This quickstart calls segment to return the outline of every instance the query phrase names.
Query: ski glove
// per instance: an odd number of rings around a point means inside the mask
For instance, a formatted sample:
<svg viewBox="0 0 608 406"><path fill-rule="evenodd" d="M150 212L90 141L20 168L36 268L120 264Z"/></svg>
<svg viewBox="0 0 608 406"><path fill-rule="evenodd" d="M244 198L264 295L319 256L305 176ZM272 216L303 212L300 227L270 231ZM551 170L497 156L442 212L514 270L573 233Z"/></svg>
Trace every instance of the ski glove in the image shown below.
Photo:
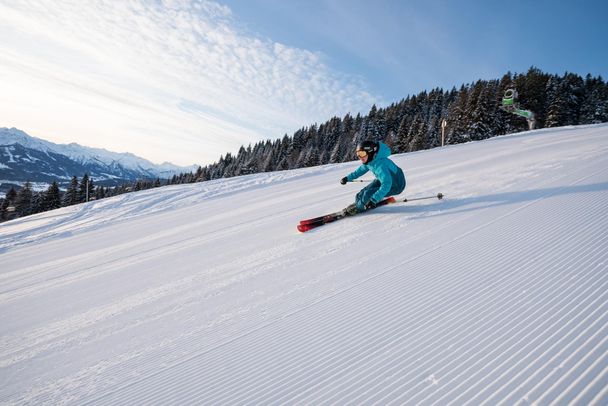
<svg viewBox="0 0 608 406"><path fill-rule="evenodd" d="M377 204L370 200L365 205L366 210L368 210L373 209L377 207Z"/></svg>
<svg viewBox="0 0 608 406"><path fill-rule="evenodd" d="M341 184L344 185L348 182L348 181L347 177L343 177L340 181Z"/></svg>

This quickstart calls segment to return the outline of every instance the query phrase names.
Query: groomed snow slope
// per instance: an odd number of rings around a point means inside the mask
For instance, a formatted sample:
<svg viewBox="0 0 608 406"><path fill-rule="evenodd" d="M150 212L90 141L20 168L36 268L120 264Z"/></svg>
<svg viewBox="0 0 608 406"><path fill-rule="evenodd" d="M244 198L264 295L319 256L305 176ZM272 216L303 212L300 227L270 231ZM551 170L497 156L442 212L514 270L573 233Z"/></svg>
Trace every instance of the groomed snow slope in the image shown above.
<svg viewBox="0 0 608 406"><path fill-rule="evenodd" d="M356 162L149 190L32 216L0 225L0 404L210 404L490 404L608 404L608 124L536 131L393 157L407 173L409 198L443 192L448 198L392 205L302 234L295 230L299 220L343 208L363 184L339 185L339 179L357 167Z"/></svg>

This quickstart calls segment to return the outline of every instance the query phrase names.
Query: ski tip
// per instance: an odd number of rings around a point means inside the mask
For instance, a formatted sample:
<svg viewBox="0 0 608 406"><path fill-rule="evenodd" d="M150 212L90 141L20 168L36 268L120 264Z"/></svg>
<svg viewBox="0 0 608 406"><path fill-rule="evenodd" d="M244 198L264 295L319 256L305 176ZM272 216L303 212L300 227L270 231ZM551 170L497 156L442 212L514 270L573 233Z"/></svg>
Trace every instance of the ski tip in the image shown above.
<svg viewBox="0 0 608 406"><path fill-rule="evenodd" d="M312 226L314 225L306 224L299 224L297 227L298 231L303 233L308 231L316 227Z"/></svg>

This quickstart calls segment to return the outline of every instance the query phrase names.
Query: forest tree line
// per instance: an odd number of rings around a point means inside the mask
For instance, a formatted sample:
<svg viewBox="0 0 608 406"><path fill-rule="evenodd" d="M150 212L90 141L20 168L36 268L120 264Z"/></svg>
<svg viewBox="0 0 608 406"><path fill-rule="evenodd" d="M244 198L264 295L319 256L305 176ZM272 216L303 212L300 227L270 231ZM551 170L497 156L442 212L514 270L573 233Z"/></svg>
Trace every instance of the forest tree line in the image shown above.
<svg viewBox="0 0 608 406"><path fill-rule="evenodd" d="M444 144L455 144L528 130L527 120L499 109L506 89L517 89L518 95L517 102L521 108L530 110L535 114L536 128L543 128L608 122L608 85L601 76L594 77L589 74L585 78L573 73L558 75L544 73L534 66L524 74L505 74L501 79L477 81L447 90L438 88L410 96L385 108L379 108L374 105L366 116L346 114L343 118L334 117L323 123L301 128L291 136L285 134L282 138L259 142L254 145L242 146L236 154L228 153L212 164L200 167L196 172L177 175L167 180L144 180L114 188L96 187L86 174L79 181L75 176L66 192L60 191L55 181L46 192L32 192L28 184L18 191L12 190L0 202L0 221L13 217L26 215L84 202L88 187L89 196L99 199L127 192L174 184L190 183L255 173L294 169L355 160L354 151L356 144L362 140L370 139L383 141L389 145L394 154L435 148L441 145L441 122L446 121ZM7 210L12 207L12 214Z"/></svg>
<svg viewBox="0 0 608 406"><path fill-rule="evenodd" d="M343 118L334 117L324 123L301 128L291 136L284 135L282 139L270 140L240 148L237 154L228 153L217 162L199 169L193 176L196 181L229 177L253 173L300 168L355 160L355 144L364 139L381 140L388 144L395 154L433 148L441 145L441 122L446 119L445 144L455 144L528 130L526 119L506 112L500 109L505 90L512 88L517 90L519 95L517 101L522 108L533 111L536 118L536 128L543 128L608 122L608 85L602 78L589 75L584 79L576 74L566 73L562 76L546 74L533 67L525 74L506 74L499 80L482 80L446 91L438 88L408 97L385 108L378 108L374 105L367 116L346 114Z"/></svg>
<svg viewBox="0 0 608 406"><path fill-rule="evenodd" d="M77 176L73 176L70 183L65 191L60 190L58 183L54 181L45 191L34 191L30 182L26 182L23 187L18 190L11 188L3 199L0 199L0 222L16 218L82 203L89 201L115 196L133 191L143 190L168 184L168 180L163 183L160 179L152 180L141 180L115 187L99 186L85 173L80 180Z"/></svg>

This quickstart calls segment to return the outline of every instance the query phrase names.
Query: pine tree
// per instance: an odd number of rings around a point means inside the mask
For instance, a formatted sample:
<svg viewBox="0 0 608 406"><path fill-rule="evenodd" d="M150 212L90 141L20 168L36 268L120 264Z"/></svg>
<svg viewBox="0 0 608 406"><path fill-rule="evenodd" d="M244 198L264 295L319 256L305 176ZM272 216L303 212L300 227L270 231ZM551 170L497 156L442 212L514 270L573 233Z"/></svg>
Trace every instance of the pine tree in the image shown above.
<svg viewBox="0 0 608 406"><path fill-rule="evenodd" d="M286 170L290 169L289 164L287 160L287 158L283 157L279 162L275 170L279 171Z"/></svg>
<svg viewBox="0 0 608 406"><path fill-rule="evenodd" d="M453 144L469 141L469 136L467 132L467 128L469 123L467 106L468 106L469 88L463 85L458 92L454 101L450 107L448 113L448 128L446 136L446 144Z"/></svg>
<svg viewBox="0 0 608 406"><path fill-rule="evenodd" d="M43 212L47 210L44 205L45 204L44 199L45 194L43 193L33 191L32 194L30 206L30 213L28 214L34 214Z"/></svg>
<svg viewBox="0 0 608 406"><path fill-rule="evenodd" d="M298 161L296 167L300 168L303 167L313 167L319 165L319 151L314 147L312 139L309 142L302 152Z"/></svg>
<svg viewBox="0 0 608 406"><path fill-rule="evenodd" d="M78 178L74 175L71 182L68 186L67 190L63 198L63 206L70 206L78 203L79 201L78 184L79 186Z"/></svg>
<svg viewBox="0 0 608 406"><path fill-rule="evenodd" d="M15 209L20 217L32 214L32 197L31 182L27 181L17 194L15 201Z"/></svg>
<svg viewBox="0 0 608 406"><path fill-rule="evenodd" d="M374 103L367 117L363 119L363 121L360 130L361 138L367 140L377 140L383 138L385 130L384 122L381 111L380 112Z"/></svg>
<svg viewBox="0 0 608 406"><path fill-rule="evenodd" d="M107 192L107 188L105 188L102 186L97 186L95 192L95 199L98 200L103 199L108 196Z"/></svg>
<svg viewBox="0 0 608 406"><path fill-rule="evenodd" d="M408 151L408 143L409 145L408 132L411 125L408 115L405 115L402 119L398 128L396 136L397 141L395 145L395 152L400 153Z"/></svg>
<svg viewBox="0 0 608 406"><path fill-rule="evenodd" d="M4 198L0 198L0 222L2 222L8 220L8 212L9 202Z"/></svg>
<svg viewBox="0 0 608 406"><path fill-rule="evenodd" d="M472 140L482 140L490 137L497 126L494 113L495 111L493 100L495 97L492 91L492 83L482 82L478 82L475 86L475 103L471 116L471 122L467 130Z"/></svg>
<svg viewBox="0 0 608 406"><path fill-rule="evenodd" d="M592 77L588 74L585 80L585 96L581 106L579 121L582 124L602 123L601 119L597 121L596 115L598 111L597 106L601 104L601 98L599 97L598 86L598 80Z"/></svg>
<svg viewBox="0 0 608 406"><path fill-rule="evenodd" d="M580 124L594 124L608 122L608 86L603 81L601 77L593 78L588 74L585 84L585 97L581 105L580 117L579 120Z"/></svg>
<svg viewBox="0 0 608 406"><path fill-rule="evenodd" d="M408 147L408 151L417 151L427 149L427 135L428 127L426 122L420 113L415 118L411 126L410 133L408 137L410 140Z"/></svg>
<svg viewBox="0 0 608 406"><path fill-rule="evenodd" d="M429 100L429 109L427 121L428 126L427 137L427 148L433 148L441 145L441 123L444 117L443 104L444 106L444 93L441 89L437 88L429 93L428 102Z"/></svg>
<svg viewBox="0 0 608 406"><path fill-rule="evenodd" d="M8 192L7 192L5 196L5 200L10 204L8 205L14 205L17 195L17 193L13 186Z"/></svg>
<svg viewBox="0 0 608 406"><path fill-rule="evenodd" d="M58 185L55 180L47 190L44 196L44 206L45 210L51 210L56 209L61 207L61 193Z"/></svg>
<svg viewBox="0 0 608 406"><path fill-rule="evenodd" d="M94 196L94 192L95 188L93 179L89 178L88 174L85 174L82 179L79 186L78 195L78 202L85 202L89 199Z"/></svg>
<svg viewBox="0 0 608 406"><path fill-rule="evenodd" d="M565 104L565 125L574 125L578 124L579 116L584 93L584 82L580 76L572 73L567 73L562 80L562 85L561 90L563 93Z"/></svg>
<svg viewBox="0 0 608 406"><path fill-rule="evenodd" d="M12 212L9 211L9 207L14 209L14 204L17 194L16 190L12 187L6 194L4 199L0 199L1 200L0 207L0 220L3 221L9 220Z"/></svg>
<svg viewBox="0 0 608 406"><path fill-rule="evenodd" d="M550 78L547 84L547 98L549 103L545 125L547 128L562 126L567 122L566 114L566 106L565 95L562 80L555 76Z"/></svg>

